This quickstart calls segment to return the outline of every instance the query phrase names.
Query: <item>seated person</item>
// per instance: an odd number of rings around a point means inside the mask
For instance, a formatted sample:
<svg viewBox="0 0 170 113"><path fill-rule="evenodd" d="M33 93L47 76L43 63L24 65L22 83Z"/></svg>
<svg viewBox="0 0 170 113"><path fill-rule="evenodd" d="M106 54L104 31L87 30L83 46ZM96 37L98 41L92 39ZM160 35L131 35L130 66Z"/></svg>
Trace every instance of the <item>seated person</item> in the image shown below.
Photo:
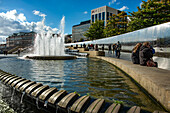
<svg viewBox="0 0 170 113"><path fill-rule="evenodd" d="M133 49L131 57L133 64L139 64L140 62L139 58L139 54L140 48L142 45L141 43L137 43L135 47Z"/></svg>
<svg viewBox="0 0 170 113"><path fill-rule="evenodd" d="M157 63L153 61L152 56L153 58L153 52L151 48L150 47L150 43L149 42L145 42L145 44L144 42L140 49L139 56L140 61L140 65L145 66L153 67L157 67Z"/></svg>

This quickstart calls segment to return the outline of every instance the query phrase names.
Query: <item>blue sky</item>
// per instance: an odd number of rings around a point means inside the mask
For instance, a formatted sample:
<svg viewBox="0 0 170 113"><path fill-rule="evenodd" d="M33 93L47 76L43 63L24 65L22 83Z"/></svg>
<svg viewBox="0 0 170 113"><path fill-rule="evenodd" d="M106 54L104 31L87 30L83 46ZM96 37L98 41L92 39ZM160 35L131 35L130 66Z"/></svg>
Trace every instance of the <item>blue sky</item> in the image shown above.
<svg viewBox="0 0 170 113"><path fill-rule="evenodd" d="M45 24L46 26L50 26L52 28L59 28L59 23L63 16L65 16L65 33L72 33L72 26L78 24L82 21L84 21L90 19L91 11L93 9L106 5L116 9L121 9L128 12L137 11L137 6L140 6L141 1L143 0L0 0L0 18L0 22L4 24L4 26L0 25L0 37L4 36L4 37L11 34L11 32L18 32L24 30L22 31L26 31L29 29L24 27L26 26L21 26L17 25L17 30L13 30L16 28L11 28L10 32L5 34L3 28L3 27L7 26L6 23L13 23L11 19L11 16L13 20L14 20L16 24L20 24L24 25L25 23L38 22L42 20L42 16L35 15L33 11L39 11L39 14L45 14L46 16ZM10 22L9 22L5 20L10 19ZM17 15L17 18L12 16ZM19 23L16 22L18 21Z"/></svg>

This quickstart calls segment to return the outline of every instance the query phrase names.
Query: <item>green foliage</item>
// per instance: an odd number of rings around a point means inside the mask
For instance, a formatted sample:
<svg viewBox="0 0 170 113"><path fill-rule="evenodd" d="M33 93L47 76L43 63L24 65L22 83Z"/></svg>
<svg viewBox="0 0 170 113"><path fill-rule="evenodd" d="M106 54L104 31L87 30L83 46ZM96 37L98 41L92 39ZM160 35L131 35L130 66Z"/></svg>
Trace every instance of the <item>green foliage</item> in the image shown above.
<svg viewBox="0 0 170 113"><path fill-rule="evenodd" d="M89 40L101 39L99 38L104 38L104 32L103 34L104 30L103 32L104 28L104 22L102 21L95 21L95 23L92 23L90 27L84 35L85 36L89 38L91 39Z"/></svg>
<svg viewBox="0 0 170 113"><path fill-rule="evenodd" d="M108 37L118 35L126 32L127 26L127 16L125 12L123 11L117 15L113 14L107 22L107 25L105 29L104 30L105 37Z"/></svg>
<svg viewBox="0 0 170 113"><path fill-rule="evenodd" d="M123 104L125 102L116 100L113 99L114 103L121 104Z"/></svg>
<svg viewBox="0 0 170 113"><path fill-rule="evenodd" d="M79 96L82 96L80 94L75 91L76 92L73 92Z"/></svg>
<svg viewBox="0 0 170 113"><path fill-rule="evenodd" d="M131 14L131 16L129 16L131 20L128 25L128 31L132 31L151 26L164 23L170 21L170 1L168 0L148 0L147 2L143 1L142 0L143 4L142 3L141 8L137 7L138 11L136 12L129 13Z"/></svg>
<svg viewBox="0 0 170 113"><path fill-rule="evenodd" d="M84 40L84 38L80 38L79 42L83 42Z"/></svg>

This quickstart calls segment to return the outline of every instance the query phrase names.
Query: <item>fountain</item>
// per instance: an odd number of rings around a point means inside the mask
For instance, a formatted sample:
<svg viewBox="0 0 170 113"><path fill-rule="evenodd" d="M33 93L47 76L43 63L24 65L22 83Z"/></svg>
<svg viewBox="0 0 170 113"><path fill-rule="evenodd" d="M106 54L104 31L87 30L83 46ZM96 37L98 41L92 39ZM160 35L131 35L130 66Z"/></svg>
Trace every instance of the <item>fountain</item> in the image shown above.
<svg viewBox="0 0 170 113"><path fill-rule="evenodd" d="M44 28L44 25L45 17L44 17L41 23L42 24L42 29L39 34L38 32L37 35L35 39L34 46L34 55L28 56L25 57L30 59L45 60L68 60L77 58L75 56L67 55L65 54L64 49L65 51L64 38L64 31L65 21L65 17L62 18L60 28L60 32L57 34L52 33L49 29L49 31L45 31L43 28Z"/></svg>

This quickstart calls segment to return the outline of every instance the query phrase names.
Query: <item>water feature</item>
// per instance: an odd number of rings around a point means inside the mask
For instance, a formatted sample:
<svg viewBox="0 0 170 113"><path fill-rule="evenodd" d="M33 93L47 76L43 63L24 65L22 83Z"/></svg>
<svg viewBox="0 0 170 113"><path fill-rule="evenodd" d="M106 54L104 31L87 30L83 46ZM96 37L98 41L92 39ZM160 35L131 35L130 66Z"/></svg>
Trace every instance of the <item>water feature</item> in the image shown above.
<svg viewBox="0 0 170 113"><path fill-rule="evenodd" d="M37 35L35 39L34 46L34 55L39 56L61 56L65 55L64 50L65 49L64 42L64 31L65 21L65 17L63 17L61 21L60 28L60 32L58 34L54 34L50 31L45 31L42 29L43 30L39 33L37 33ZM45 21L43 18L42 22L42 26L44 26L44 21Z"/></svg>
<svg viewBox="0 0 170 113"><path fill-rule="evenodd" d="M0 60L1 66L0 64L0 69L10 73L15 74L24 78L34 81L42 83L45 85L49 85L51 87L55 87L59 90L63 89L68 91L69 92L75 92L75 91L80 94L81 94L81 96L88 94L92 97L95 98L103 98L107 101L109 102L113 102L115 100L123 101L125 105L132 106L136 105L140 106L144 109L146 109L150 111L159 110L163 111L162 110L159 105L158 105L151 100L123 73L115 68L114 66L106 62L99 59L91 58L86 58L71 60L48 61L48 60L44 61L38 60L28 60L13 58L6 58ZM37 102L37 106L38 108L38 104Z"/></svg>

